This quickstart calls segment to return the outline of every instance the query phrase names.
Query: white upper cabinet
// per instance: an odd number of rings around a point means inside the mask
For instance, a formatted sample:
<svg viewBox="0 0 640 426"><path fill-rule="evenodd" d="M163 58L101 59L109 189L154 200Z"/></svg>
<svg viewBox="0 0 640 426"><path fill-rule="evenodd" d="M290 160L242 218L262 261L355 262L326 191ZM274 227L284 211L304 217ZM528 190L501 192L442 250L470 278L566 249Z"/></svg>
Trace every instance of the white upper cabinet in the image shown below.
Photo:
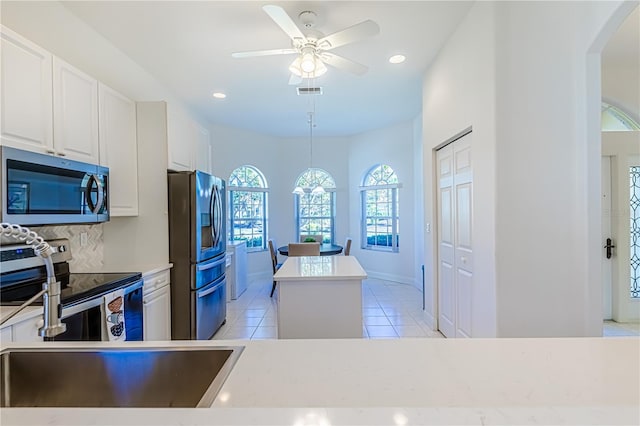
<svg viewBox="0 0 640 426"><path fill-rule="evenodd" d="M167 112L168 118L167 122L168 144L168 168L177 171L186 171L193 170L192 163L192 149L195 143L195 133L189 117L171 104L167 104Z"/></svg>
<svg viewBox="0 0 640 426"><path fill-rule="evenodd" d="M100 164L110 168L110 216L138 216L138 162L136 124L136 103L100 82L98 87L99 113Z"/></svg>
<svg viewBox="0 0 640 426"><path fill-rule="evenodd" d="M0 125L0 140L3 145L44 153L53 150L52 87L52 55L48 52L5 27L2 26L0 52L1 56L0 87L1 114Z"/></svg>
<svg viewBox="0 0 640 426"><path fill-rule="evenodd" d="M98 164L99 160L98 101L98 81L69 64L58 58L54 57L53 62L53 107L54 129L54 150L56 155L64 156L75 160Z"/></svg>
<svg viewBox="0 0 640 426"><path fill-rule="evenodd" d="M194 164L194 168L212 174L212 151L211 147L210 134L207 129L195 124L197 128L197 134Z"/></svg>

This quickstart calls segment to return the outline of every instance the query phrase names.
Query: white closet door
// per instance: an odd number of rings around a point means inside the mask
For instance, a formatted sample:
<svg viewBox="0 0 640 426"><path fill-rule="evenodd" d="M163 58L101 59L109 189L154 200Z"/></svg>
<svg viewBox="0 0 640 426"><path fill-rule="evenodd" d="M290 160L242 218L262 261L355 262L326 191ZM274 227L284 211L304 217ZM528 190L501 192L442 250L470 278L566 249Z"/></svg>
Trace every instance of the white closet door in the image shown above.
<svg viewBox="0 0 640 426"><path fill-rule="evenodd" d="M437 152L438 202L438 261L439 329L446 337L472 337L472 318L471 314L473 274L473 209L473 184L471 146L471 134L469 133L446 146Z"/></svg>

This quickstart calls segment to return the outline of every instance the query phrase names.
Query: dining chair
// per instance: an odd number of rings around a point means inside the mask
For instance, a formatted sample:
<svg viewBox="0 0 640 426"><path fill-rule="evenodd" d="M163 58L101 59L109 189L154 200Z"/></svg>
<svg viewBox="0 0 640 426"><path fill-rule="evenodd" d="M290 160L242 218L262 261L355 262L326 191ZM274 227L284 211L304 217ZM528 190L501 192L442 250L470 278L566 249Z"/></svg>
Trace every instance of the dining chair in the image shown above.
<svg viewBox="0 0 640 426"><path fill-rule="evenodd" d="M351 238L347 237L345 241L344 249L343 252L345 256L346 256L350 255L350 251L352 240Z"/></svg>
<svg viewBox="0 0 640 426"><path fill-rule="evenodd" d="M321 243L322 245L323 240L323 236L320 234L316 234L314 235L300 235L300 241L298 242L303 243L308 238L312 238L317 242Z"/></svg>
<svg viewBox="0 0 640 426"><path fill-rule="evenodd" d="M277 256L277 252L275 248L275 242L271 239L269 239L268 242L271 258L273 274L275 274L277 271L282 265L282 263L278 263ZM277 282L274 280L272 285L272 289L270 295L270 297L272 297L274 292L275 291Z"/></svg>
<svg viewBox="0 0 640 426"><path fill-rule="evenodd" d="M320 256L320 242L310 243L288 243L288 257L305 256Z"/></svg>

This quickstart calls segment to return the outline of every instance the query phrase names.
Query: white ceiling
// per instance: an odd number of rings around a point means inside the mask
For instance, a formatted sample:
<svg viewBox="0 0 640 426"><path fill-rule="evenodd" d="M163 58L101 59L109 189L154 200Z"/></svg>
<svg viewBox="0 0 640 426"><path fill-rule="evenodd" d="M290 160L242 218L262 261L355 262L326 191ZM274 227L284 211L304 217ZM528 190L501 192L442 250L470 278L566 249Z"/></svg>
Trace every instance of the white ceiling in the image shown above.
<svg viewBox="0 0 640 426"><path fill-rule="evenodd" d="M462 20L472 2L462 1L297 1L274 2L254 1L138 1L70 1L63 4L183 99L195 113L209 122L284 137L308 135L307 112L315 106L317 126L313 133L320 136L348 136L414 118L421 112L423 74L440 48ZM364 76L356 76L331 67L325 75L315 80L315 85L324 88L321 96L297 96L295 86L290 86L288 67L295 55L269 56L245 59L231 58L232 51L290 48L290 39L261 8L266 4L281 5L296 22L300 11L311 10L318 14L317 30L327 35L368 19L375 21L380 26L380 34L372 38L336 48L332 52L369 66L369 71ZM398 52L407 56L406 63L391 65L387 59ZM228 94L225 100L212 99L211 94L217 90Z"/></svg>
<svg viewBox="0 0 640 426"><path fill-rule="evenodd" d="M317 128L313 132L319 136L348 136L415 118L421 111L423 75L439 50L462 20L473 2L469 1L426 1L67 1L64 5L168 87L199 116L208 122L284 137L308 135L307 112L315 107ZM372 38L336 48L332 52L369 66L369 71L362 77L329 67L329 72L312 83L323 88L322 96L297 96L294 85L290 87L288 67L295 55L266 56L246 59L233 59L231 52L290 47L290 39L261 8L266 4L280 5L298 23L297 17L301 11L312 10L318 14L317 30L327 35L369 19L379 24L380 34ZM640 33L640 6L624 23L603 51L603 63L618 64L637 59ZM387 59L398 52L407 56L406 63L391 65ZM226 93L227 99L217 100L210 95L217 90Z"/></svg>

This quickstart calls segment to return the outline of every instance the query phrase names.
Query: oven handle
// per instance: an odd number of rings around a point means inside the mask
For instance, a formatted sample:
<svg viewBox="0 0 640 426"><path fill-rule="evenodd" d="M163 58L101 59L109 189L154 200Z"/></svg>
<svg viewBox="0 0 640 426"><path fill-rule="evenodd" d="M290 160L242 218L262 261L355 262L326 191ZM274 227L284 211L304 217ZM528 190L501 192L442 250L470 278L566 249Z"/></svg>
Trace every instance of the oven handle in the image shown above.
<svg viewBox="0 0 640 426"><path fill-rule="evenodd" d="M216 291L220 288L225 284L225 276L221 276L217 281L212 284L210 284L211 288L197 292L197 297L200 298L207 296L212 293Z"/></svg>

